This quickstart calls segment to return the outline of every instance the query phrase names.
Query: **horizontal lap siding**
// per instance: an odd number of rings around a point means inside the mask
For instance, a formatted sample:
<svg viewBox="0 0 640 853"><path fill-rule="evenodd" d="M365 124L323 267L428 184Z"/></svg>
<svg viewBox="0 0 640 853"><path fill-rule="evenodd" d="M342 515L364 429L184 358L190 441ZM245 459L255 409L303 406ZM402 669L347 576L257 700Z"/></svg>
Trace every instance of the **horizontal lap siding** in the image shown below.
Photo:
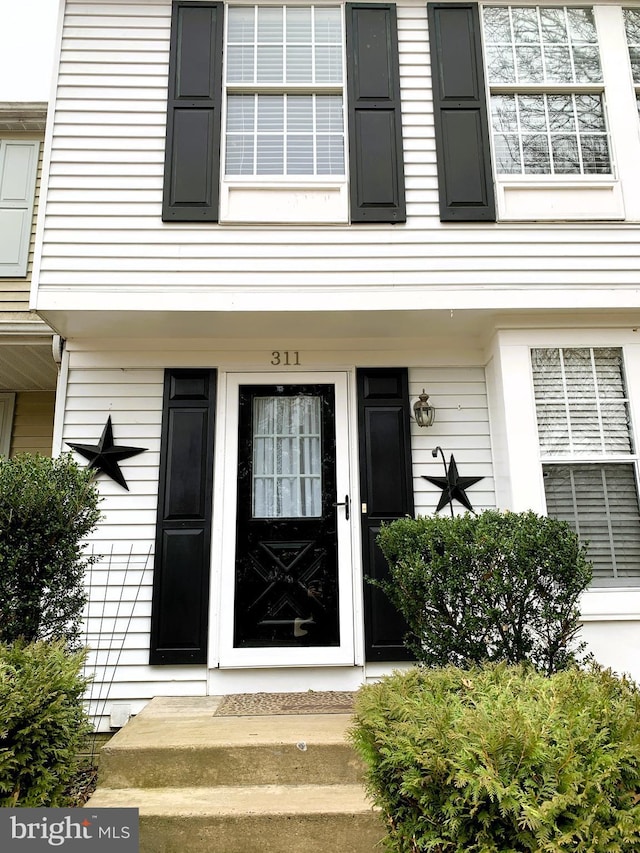
<svg viewBox="0 0 640 853"><path fill-rule="evenodd" d="M17 393L16 398L11 441L10 456L22 453L38 453L45 456L50 456L52 451L55 392L51 391L26 391Z"/></svg>
<svg viewBox="0 0 640 853"><path fill-rule="evenodd" d="M415 423L411 423L415 510L417 515L432 515L443 492L422 477L443 477L445 472L441 456L433 457L431 451L440 445L448 463L453 454L460 477L483 477L481 481L468 489L467 496L476 512L495 508L496 504L485 375L482 367L432 368L409 369L409 382L410 400L415 401L424 388L429 397L429 401L437 409L434 425L429 428L419 428ZM455 500L454 513L465 512L464 507ZM439 514L451 513L448 505Z"/></svg>
<svg viewBox="0 0 640 853"><path fill-rule="evenodd" d="M91 537L89 551L100 559L87 573L89 602L85 627L85 639L90 650L86 671L94 677L89 693L92 714L99 718L103 729L107 729L110 703L117 700L131 703L134 712L155 695L204 695L206 688L205 669L199 667L163 668L162 672L148 665L153 563L162 406L163 369L70 369L67 390L63 450L69 450L67 443L97 444L107 419L111 415L115 444L149 448L144 452L119 464L128 486L128 492L102 472L97 478L103 517L98 529ZM87 462L76 456L82 466Z"/></svg>
<svg viewBox="0 0 640 853"><path fill-rule="evenodd" d="M598 284L637 286L640 268L637 246L640 230L633 226L444 225L439 222L434 134L425 3L419 0L398 3L398 17L408 224L341 227L242 227L161 223L161 212L170 16L170 2L79 3L68 0L66 13L54 133L41 280L41 287L103 287L178 288L271 287L275 288L398 286L420 289L433 286L550 287Z"/></svg>

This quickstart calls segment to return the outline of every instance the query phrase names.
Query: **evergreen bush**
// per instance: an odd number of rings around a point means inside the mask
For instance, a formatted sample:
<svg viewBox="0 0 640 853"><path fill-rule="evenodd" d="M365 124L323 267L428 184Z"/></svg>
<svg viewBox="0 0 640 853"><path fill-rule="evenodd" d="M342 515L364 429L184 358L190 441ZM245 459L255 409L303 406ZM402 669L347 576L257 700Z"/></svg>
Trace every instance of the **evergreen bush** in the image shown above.
<svg viewBox="0 0 640 853"><path fill-rule="evenodd" d="M405 641L420 663L430 666L453 665L462 666L483 661L529 662L547 674L569 666L579 658L584 646L576 642L579 631L579 598L591 579L591 565L576 535L565 522L529 513L506 513L488 511L476 516L403 518L382 527L377 539L391 571L388 581L378 583L404 617L410 629Z"/></svg>
<svg viewBox="0 0 640 853"><path fill-rule="evenodd" d="M0 458L0 642L66 639L70 648L78 645L82 609L85 602L84 571L95 559L85 554L82 541L95 527L100 517L98 506L99 498L90 469L79 467L67 453L55 459L38 455L22 454L9 459Z"/></svg>
<svg viewBox="0 0 640 853"><path fill-rule="evenodd" d="M41 641L31 644L17 641L11 644L0 644L0 807L53 807L67 805L64 792L77 770L81 749L91 729L82 702L87 681L81 674L85 653L78 651L71 654L63 641L49 643Z"/></svg>
<svg viewBox="0 0 640 853"><path fill-rule="evenodd" d="M635 685L606 671L571 668L548 677L524 665L488 664L471 668L416 668L362 688L357 696L352 740L367 765L367 786L376 804L380 807L388 829L385 849L398 853L512 853L529 850L544 853L636 853L640 848L640 693Z"/></svg>

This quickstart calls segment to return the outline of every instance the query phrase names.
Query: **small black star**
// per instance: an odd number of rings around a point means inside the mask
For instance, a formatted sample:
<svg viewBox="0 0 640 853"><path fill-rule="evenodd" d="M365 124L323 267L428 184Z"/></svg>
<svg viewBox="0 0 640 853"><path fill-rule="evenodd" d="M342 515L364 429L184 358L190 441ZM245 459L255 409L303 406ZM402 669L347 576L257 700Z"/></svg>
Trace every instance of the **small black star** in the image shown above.
<svg viewBox="0 0 640 853"><path fill-rule="evenodd" d="M89 445L67 442L68 446L77 451L80 455L89 460L88 468L104 472L128 491L128 487L118 464L118 462L144 452L147 448L127 446L114 447L111 417L109 415L100 439L97 445Z"/></svg>
<svg viewBox="0 0 640 853"><path fill-rule="evenodd" d="M454 457L451 455L446 477L432 477L421 475L425 479L443 490L436 511L437 513L444 507L455 499L472 512L474 511L470 502L465 493L465 489L484 479L483 477L460 477Z"/></svg>

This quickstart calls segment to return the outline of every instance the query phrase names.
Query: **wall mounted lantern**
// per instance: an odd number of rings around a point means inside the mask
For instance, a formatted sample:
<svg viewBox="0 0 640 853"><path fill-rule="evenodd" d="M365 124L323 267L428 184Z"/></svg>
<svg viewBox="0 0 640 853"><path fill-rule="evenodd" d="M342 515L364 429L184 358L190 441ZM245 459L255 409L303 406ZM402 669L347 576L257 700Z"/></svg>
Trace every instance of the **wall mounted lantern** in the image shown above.
<svg viewBox="0 0 640 853"><path fill-rule="evenodd" d="M431 427L435 418L435 409L433 405L428 402L429 397L423 389L413 407L415 422L421 427Z"/></svg>

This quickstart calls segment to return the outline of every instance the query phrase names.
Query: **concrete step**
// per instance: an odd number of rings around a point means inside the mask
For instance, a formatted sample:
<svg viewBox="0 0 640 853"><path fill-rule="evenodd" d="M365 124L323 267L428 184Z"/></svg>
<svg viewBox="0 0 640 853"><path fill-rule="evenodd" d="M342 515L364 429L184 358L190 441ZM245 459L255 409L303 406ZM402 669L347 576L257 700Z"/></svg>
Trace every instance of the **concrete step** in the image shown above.
<svg viewBox="0 0 640 853"><path fill-rule="evenodd" d="M367 800L361 785L353 784L299 785L271 785L153 788L99 788L86 806L90 813L91 808L138 807L140 815L140 853L272 853L303 851L310 853L377 853L384 830L379 815Z"/></svg>
<svg viewBox="0 0 640 853"><path fill-rule="evenodd" d="M194 712L175 717L144 711L117 733L101 751L99 786L111 788L146 788L211 786L341 784L358 784L362 778L362 763L346 740L351 718L348 714L314 714L232 717L215 717L205 704L201 713Z"/></svg>

